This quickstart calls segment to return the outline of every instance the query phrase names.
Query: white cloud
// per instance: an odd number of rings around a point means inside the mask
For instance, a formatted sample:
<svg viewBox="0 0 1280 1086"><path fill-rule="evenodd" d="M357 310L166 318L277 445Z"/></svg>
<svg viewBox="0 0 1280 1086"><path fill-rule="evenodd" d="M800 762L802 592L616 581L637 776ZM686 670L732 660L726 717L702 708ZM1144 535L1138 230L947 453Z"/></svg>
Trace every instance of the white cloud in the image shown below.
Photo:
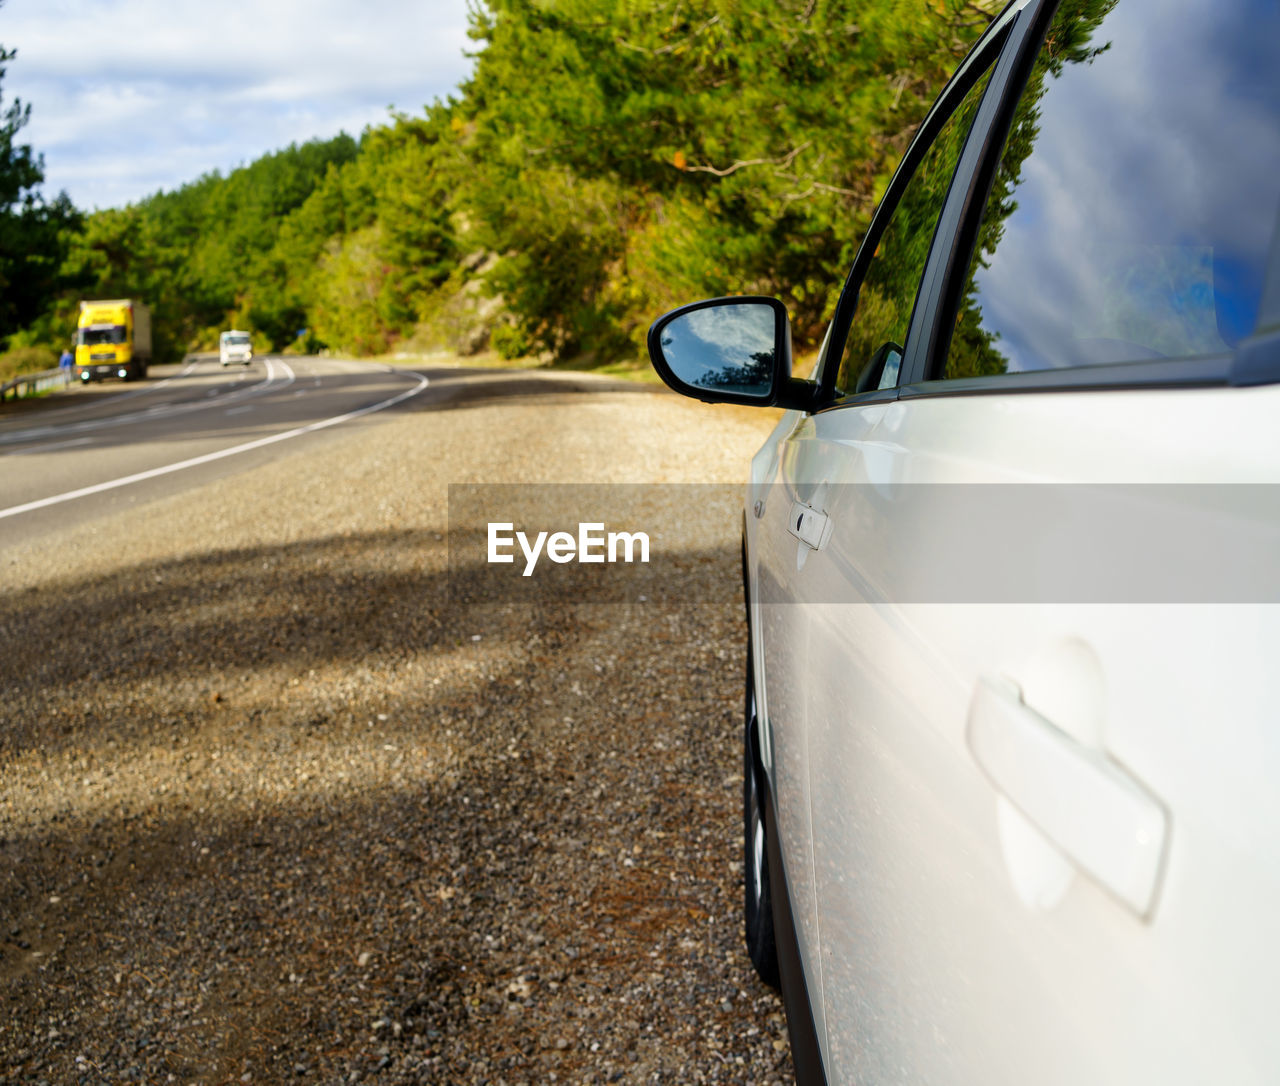
<svg viewBox="0 0 1280 1086"><path fill-rule="evenodd" d="M181 184L214 169L225 171L288 144L347 131L356 136L367 125L385 122L389 105L414 115L433 100L447 97L469 73L466 0L224 0L216 5L205 0L5 0L0 10L0 44L19 50L0 87L6 102L16 95L32 105L31 121L20 138L45 155L47 194L65 188L79 207L117 206Z"/></svg>

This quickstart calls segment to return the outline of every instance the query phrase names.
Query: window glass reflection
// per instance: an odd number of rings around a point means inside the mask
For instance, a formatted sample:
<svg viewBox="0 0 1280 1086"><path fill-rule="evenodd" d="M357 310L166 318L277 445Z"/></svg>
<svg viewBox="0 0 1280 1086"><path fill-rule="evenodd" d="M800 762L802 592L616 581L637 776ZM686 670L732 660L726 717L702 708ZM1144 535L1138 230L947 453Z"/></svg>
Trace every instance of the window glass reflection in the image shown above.
<svg viewBox="0 0 1280 1086"><path fill-rule="evenodd" d="M1173 17L1155 0L1065 0L1052 23L1002 154L946 362L945 377L954 378L1227 352L1254 329L1280 197L1280 72L1270 54L1280 37L1280 8L1271 0L1222 5L1213 0L1187 0Z"/></svg>
<svg viewBox="0 0 1280 1086"><path fill-rule="evenodd" d="M945 123L913 173L881 237L859 291L856 312L846 342L835 384L845 393L895 386L907 331L934 233L951 181L989 77L989 71L981 77ZM879 372L866 372L873 360L886 360L886 365L873 367Z"/></svg>
<svg viewBox="0 0 1280 1086"><path fill-rule="evenodd" d="M83 345L121 344L127 341L127 328L122 325L100 325L83 328L79 332L79 343Z"/></svg>

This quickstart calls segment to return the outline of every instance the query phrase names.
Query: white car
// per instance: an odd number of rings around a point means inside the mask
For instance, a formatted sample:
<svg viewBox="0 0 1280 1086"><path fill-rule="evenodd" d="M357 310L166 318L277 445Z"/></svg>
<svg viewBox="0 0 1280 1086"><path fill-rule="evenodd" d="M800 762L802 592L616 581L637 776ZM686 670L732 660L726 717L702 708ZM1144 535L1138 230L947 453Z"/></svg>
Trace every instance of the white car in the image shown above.
<svg viewBox="0 0 1280 1086"><path fill-rule="evenodd" d="M250 333L234 330L221 332L219 344L220 363L224 367L233 363L248 365L252 362L253 354Z"/></svg>
<svg viewBox="0 0 1280 1086"><path fill-rule="evenodd" d="M784 406L785 416L752 463L743 521L748 624L744 799L747 945L760 975L783 986L799 1080L868 1084L1176 1084L1280 1082L1280 98L1280 7L1270 0L1016 0L989 26L922 124L854 260L812 377L794 378L786 306L775 298L729 297L687 306L656 321L648 339L654 365L671 387L705 401Z"/></svg>

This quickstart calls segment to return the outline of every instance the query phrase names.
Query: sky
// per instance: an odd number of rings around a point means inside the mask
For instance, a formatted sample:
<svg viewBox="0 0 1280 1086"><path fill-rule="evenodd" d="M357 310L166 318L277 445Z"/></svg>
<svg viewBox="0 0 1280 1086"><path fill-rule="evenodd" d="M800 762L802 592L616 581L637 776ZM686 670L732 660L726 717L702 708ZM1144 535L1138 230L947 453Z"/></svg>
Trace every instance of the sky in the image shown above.
<svg viewBox="0 0 1280 1086"><path fill-rule="evenodd" d="M44 155L46 199L65 189L82 210L124 206L162 189L171 190L212 170L225 172L290 143L347 132L357 137L366 126L388 121L388 106L416 116L431 101L448 96L470 73L471 61L463 54L476 46L466 35L468 0L0 0L0 45L17 50L0 83L0 99L6 107L17 97L31 105L31 120L17 138Z"/></svg>

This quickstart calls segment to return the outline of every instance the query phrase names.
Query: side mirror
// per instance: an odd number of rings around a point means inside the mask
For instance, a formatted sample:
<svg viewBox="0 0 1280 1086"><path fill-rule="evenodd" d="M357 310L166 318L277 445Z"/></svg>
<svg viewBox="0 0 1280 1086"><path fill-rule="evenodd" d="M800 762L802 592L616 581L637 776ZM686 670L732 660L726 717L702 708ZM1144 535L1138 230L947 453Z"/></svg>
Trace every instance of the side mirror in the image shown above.
<svg viewBox="0 0 1280 1086"><path fill-rule="evenodd" d="M654 368L672 390L708 402L809 409L816 384L791 378L792 355L789 320L784 304L776 299L758 296L741 296L697 302L667 313L652 325L648 334L648 349Z"/></svg>
<svg viewBox="0 0 1280 1086"><path fill-rule="evenodd" d="M871 360L860 373L854 391L860 393L881 389L891 388L897 384L904 352L902 347L892 342L887 342L877 349Z"/></svg>

